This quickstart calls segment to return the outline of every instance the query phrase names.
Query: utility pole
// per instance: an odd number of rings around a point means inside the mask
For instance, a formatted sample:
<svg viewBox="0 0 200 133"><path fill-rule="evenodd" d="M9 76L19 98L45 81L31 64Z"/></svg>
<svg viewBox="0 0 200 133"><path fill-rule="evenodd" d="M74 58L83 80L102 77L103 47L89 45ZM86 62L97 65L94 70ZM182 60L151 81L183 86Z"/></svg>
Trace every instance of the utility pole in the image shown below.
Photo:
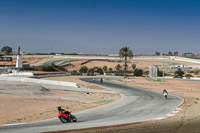
<svg viewBox="0 0 200 133"><path fill-rule="evenodd" d="M164 84L164 53L163 55L163 72L162 76L163 76L162 80L162 84Z"/></svg>

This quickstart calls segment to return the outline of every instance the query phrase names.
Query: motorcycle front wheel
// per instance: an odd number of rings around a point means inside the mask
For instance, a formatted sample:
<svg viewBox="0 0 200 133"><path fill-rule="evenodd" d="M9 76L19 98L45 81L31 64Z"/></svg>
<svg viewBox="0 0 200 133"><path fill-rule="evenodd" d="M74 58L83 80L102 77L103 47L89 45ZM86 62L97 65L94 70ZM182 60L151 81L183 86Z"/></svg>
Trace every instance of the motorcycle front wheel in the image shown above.
<svg viewBox="0 0 200 133"><path fill-rule="evenodd" d="M73 122L77 122L77 118L73 115L71 115L71 119Z"/></svg>
<svg viewBox="0 0 200 133"><path fill-rule="evenodd" d="M62 123L67 123L68 122L67 119L61 116L60 118L59 118Z"/></svg>

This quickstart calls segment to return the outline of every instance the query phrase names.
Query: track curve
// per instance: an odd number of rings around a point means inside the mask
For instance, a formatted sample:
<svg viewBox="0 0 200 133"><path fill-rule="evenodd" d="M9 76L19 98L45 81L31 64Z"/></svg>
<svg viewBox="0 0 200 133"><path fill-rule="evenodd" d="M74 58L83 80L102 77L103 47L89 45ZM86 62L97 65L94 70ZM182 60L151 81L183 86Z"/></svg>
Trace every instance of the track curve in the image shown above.
<svg viewBox="0 0 200 133"><path fill-rule="evenodd" d="M163 99L165 98L159 93L143 89L136 88L124 85L108 82L104 81L102 85L98 78L95 83L103 87L121 94L122 98L114 102L98 107L88 110L80 112L75 114L78 119L78 123L70 123L64 124L60 122L57 118L49 120L41 121L42 122L24 124L16 125L4 126L0 126L0 132L9 133L14 133L39 132L55 131L62 130L78 129L85 128L103 126L131 123L143 121L150 120L161 117L171 112L176 108L181 105L184 101L182 97L175 96L171 96L171 94L167 100ZM80 79L86 82L94 83L91 78Z"/></svg>

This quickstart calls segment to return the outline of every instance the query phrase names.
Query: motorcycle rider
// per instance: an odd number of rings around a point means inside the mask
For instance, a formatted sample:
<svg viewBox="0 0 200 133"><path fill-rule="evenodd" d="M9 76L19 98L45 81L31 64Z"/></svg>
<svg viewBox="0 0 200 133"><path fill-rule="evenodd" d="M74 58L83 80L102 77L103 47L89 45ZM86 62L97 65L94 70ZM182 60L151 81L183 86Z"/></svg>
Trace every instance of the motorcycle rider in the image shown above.
<svg viewBox="0 0 200 133"><path fill-rule="evenodd" d="M72 122L77 122L77 118L73 115L71 115L71 112L67 111L64 109L62 109L59 105L58 107L58 117L60 120L60 121L64 123L74 121Z"/></svg>
<svg viewBox="0 0 200 133"><path fill-rule="evenodd" d="M103 82L103 78L100 79L101 85Z"/></svg>
<svg viewBox="0 0 200 133"><path fill-rule="evenodd" d="M166 89L163 90L163 94L165 98L166 100L167 98L168 93Z"/></svg>
<svg viewBox="0 0 200 133"><path fill-rule="evenodd" d="M61 108L61 106L58 106L58 113L61 113L59 112L70 114L69 111L67 111Z"/></svg>

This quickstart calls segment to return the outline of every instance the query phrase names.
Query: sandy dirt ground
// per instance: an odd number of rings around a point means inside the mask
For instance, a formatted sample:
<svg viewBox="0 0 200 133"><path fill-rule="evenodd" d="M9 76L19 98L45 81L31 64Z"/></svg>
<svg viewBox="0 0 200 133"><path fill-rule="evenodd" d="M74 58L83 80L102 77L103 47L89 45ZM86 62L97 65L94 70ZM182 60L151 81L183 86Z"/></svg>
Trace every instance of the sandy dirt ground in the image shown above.
<svg viewBox="0 0 200 133"><path fill-rule="evenodd" d="M57 117L57 107L60 106L65 109L69 110L73 113L77 112L105 104L107 102L111 102L121 97L117 94L113 94L93 93L79 92L73 91L55 90L46 88L41 85L35 84L24 83L16 82L5 82L0 81L0 125L18 123L24 123L37 121L47 119L53 118ZM85 84L84 87L90 87L89 84ZM99 90L103 88L97 87ZM9 114L12 113L12 116ZM91 87L95 88L94 86Z"/></svg>
<svg viewBox="0 0 200 133"><path fill-rule="evenodd" d="M133 77L135 78L129 78L125 80L124 79L120 80L116 80L115 82L119 82L128 85L140 88L144 88L156 91L162 93L163 88L168 89L166 90L170 93L168 94L178 95L184 97L185 101L185 102L181 107L182 109L176 116L161 120L155 120L137 123L121 125L112 126L108 127L104 127L88 129L79 130L65 131L63 132L78 133L112 133L165 133L200 133L200 81L186 81L178 79L172 79L164 80L164 83L160 82L150 81L145 78L137 78Z"/></svg>
<svg viewBox="0 0 200 133"><path fill-rule="evenodd" d="M40 58L22 58L22 62L24 65L27 64L34 64L40 61L42 59ZM11 65L12 64L11 61L0 61L0 65ZM16 58L12 58L13 62L14 67L16 64Z"/></svg>
<svg viewBox="0 0 200 133"><path fill-rule="evenodd" d="M159 65L161 66L163 65L163 61L164 61L164 66L167 67L174 67L176 65L199 65L195 63L191 63L180 61L168 60L164 59L166 60L158 60L159 59L155 60L156 59L148 60L135 60L131 59L133 60L128 60L128 69L131 70L132 70L131 66L132 64L136 64L137 68L147 69L148 71L149 66L155 65ZM83 65L80 64L86 60L82 60L80 61L75 61L71 63L71 65L66 67L66 69L70 71L75 70L79 70L81 66L87 66L88 68L99 67L104 68L102 67L106 65L109 68L107 69L112 68L114 70L115 70L115 66L118 64L120 64L123 68L124 63L122 62L116 62L100 61L91 61Z"/></svg>

